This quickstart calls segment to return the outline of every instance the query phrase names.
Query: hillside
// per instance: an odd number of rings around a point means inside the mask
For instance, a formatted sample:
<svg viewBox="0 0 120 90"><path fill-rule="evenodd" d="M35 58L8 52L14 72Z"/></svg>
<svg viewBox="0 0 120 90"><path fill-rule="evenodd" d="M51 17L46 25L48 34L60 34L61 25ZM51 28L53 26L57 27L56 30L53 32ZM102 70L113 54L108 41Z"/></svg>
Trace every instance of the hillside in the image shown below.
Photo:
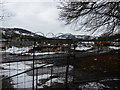
<svg viewBox="0 0 120 90"><path fill-rule="evenodd" d="M24 29L18 28L0 28L0 33L2 34L2 38L5 39L10 39L14 41L20 41L22 38L23 41L27 40L31 40L35 38L39 38L37 37L41 38L45 38L45 37L38 35L30 31Z"/></svg>
<svg viewBox="0 0 120 90"><path fill-rule="evenodd" d="M84 35L76 35L69 33L65 34L63 34L56 37L58 39L76 39L74 38L79 39L92 39L92 36Z"/></svg>

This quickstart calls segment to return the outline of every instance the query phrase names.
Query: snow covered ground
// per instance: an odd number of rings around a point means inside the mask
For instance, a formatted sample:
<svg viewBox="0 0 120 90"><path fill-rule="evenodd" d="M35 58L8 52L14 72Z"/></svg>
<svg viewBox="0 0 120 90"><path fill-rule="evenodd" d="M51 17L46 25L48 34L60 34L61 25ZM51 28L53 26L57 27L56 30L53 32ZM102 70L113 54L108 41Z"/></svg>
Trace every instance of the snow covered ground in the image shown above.
<svg viewBox="0 0 120 90"><path fill-rule="evenodd" d="M25 71L29 69L31 69L31 67L32 61L28 61L28 64L27 61L23 62L19 62L9 63L0 64L0 67L2 67L2 70L0 70L0 75L11 76L12 76ZM30 76L26 73L22 73L24 74L21 74L17 76L11 78L12 80L10 83L12 84L14 88L32 88L32 83L33 85L32 80L33 82L33 76ZM43 79L47 79L50 78L51 74L52 73L43 73L38 75L38 80L37 82L41 83L39 80ZM44 72L44 68L47 68L54 65L52 64L47 64L47 65L40 63L42 64L36 64L34 65L38 67L43 66L43 70ZM60 83L64 83L63 79L57 78L52 78L52 83L56 83L54 82ZM45 83L38 86L38 88L43 88L44 86L45 85L50 86L51 84L51 79L45 82ZM36 80L36 76L34 76L34 86L36 86ZM71 65L69 70L71 70L73 68ZM64 66L63 68L65 69ZM58 66L57 68L59 68ZM64 70L63 71L64 73Z"/></svg>
<svg viewBox="0 0 120 90"><path fill-rule="evenodd" d="M19 55L17 54L22 55L31 55L32 57L33 53L28 53L29 50L33 49L32 45L31 47L24 47L20 48L12 46L13 47L6 49L8 50L1 51L4 52L8 52L9 53ZM40 55L45 55L59 53L64 53L62 52L35 52L34 54L35 56Z"/></svg>
<svg viewBox="0 0 120 90"><path fill-rule="evenodd" d="M54 78L50 80L49 80L40 86L37 87L40 88L44 88L44 86L51 86L51 82L54 83L64 83L64 81L59 79L60 78Z"/></svg>
<svg viewBox="0 0 120 90"><path fill-rule="evenodd" d="M110 82L108 81L112 82L119 81L120 79L114 78L112 79L107 79L101 80L98 82L91 82L81 85L83 84L79 85L80 90L117 90L119 89L117 85L116 85L114 89L113 89L114 85L113 84L113 88L112 85L109 85L110 83L106 84L108 83L105 84L105 82ZM104 83L104 84L103 85L103 83ZM113 83L111 83L111 84L112 84ZM116 86L117 86L117 87L116 88Z"/></svg>
<svg viewBox="0 0 120 90"><path fill-rule="evenodd" d="M93 47L87 47L83 46L81 47L76 47L75 50L81 50L79 51L88 50L92 48Z"/></svg>
<svg viewBox="0 0 120 90"><path fill-rule="evenodd" d="M17 75L15 74L20 73L26 70L32 68L30 66L26 65L22 62L13 62L15 63L10 63L0 64L0 67L4 68L4 69L0 71L1 76L2 75L9 76ZM32 79L32 77L27 75L25 72L24 74L22 74L18 76L12 78L11 84L13 84L14 88L24 88L28 87L28 88L32 86L32 83L30 82ZM26 82L28 83L23 83Z"/></svg>
<svg viewBox="0 0 120 90"><path fill-rule="evenodd" d="M37 56L38 55L44 55L51 54L55 54L55 52L46 52L38 53L40 52L36 52L33 54ZM33 53L25 53L21 55L31 55L32 57Z"/></svg>
<svg viewBox="0 0 120 90"><path fill-rule="evenodd" d="M8 52L12 54L19 54L27 52L31 49L33 48L31 47L24 47L20 48L12 46L12 47L7 49L7 50L1 52Z"/></svg>
<svg viewBox="0 0 120 90"><path fill-rule="evenodd" d="M113 46L109 46L110 50L111 49L117 50L120 49L120 45L119 47Z"/></svg>
<svg viewBox="0 0 120 90"><path fill-rule="evenodd" d="M80 90L99 90L105 88L103 87L107 87L106 86L100 83L94 82L93 82L83 85L81 85L78 87L82 89Z"/></svg>
<svg viewBox="0 0 120 90"><path fill-rule="evenodd" d="M93 48L93 46L85 47L87 46L78 46L74 49L76 50L83 51L89 50ZM75 48L70 48L73 49Z"/></svg>

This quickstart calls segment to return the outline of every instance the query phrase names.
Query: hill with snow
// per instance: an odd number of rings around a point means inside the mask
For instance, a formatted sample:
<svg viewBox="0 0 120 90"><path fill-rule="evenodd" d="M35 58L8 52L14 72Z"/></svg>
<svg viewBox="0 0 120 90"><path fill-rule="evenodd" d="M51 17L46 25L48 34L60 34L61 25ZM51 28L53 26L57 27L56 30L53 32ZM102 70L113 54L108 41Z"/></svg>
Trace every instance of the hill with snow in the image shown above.
<svg viewBox="0 0 120 90"><path fill-rule="evenodd" d="M43 38L45 38L45 37L38 35L37 34L27 30L19 28L0 28L0 33L2 34L2 38L5 39L10 39L10 38L15 40L22 39L20 38L24 39L28 38L26 39L30 38L29 39L36 37Z"/></svg>
<svg viewBox="0 0 120 90"><path fill-rule="evenodd" d="M93 37L92 36L84 35L75 35L68 33L67 34L63 34L56 37L56 39L76 39L74 38L79 39L92 39Z"/></svg>

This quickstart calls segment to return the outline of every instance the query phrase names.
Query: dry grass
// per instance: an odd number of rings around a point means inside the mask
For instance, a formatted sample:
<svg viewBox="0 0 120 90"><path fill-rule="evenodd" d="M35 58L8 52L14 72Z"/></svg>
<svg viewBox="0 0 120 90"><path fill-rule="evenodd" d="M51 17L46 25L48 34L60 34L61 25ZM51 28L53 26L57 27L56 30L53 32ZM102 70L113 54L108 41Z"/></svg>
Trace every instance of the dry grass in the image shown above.
<svg viewBox="0 0 120 90"><path fill-rule="evenodd" d="M120 69L119 71L120 65L120 57L119 56L120 50L118 51L114 51L101 55L97 56L93 56L85 58L84 59L79 61L79 62L76 63L77 68L79 68L83 70L86 70L90 72L98 72L103 73L118 74L119 76L120 72Z"/></svg>

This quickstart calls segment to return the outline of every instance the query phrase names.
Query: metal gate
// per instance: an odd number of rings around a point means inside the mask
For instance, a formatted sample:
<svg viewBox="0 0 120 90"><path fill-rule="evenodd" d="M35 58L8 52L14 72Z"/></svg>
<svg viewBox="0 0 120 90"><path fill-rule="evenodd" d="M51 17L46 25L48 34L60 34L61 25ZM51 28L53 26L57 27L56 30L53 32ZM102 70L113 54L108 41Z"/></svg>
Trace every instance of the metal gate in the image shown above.
<svg viewBox="0 0 120 90"><path fill-rule="evenodd" d="M112 42L111 47L114 46L113 43L117 43L119 42L111 41L91 40L68 39L63 39L65 40L59 39L34 39L30 41L25 41L22 39L18 41L15 41L11 39L8 39L2 43L6 46L2 49L2 61L0 65L0 70L1 68L0 74L3 85L2 83L3 88L13 88L17 89L24 88L24 89L28 88L33 90L36 89L36 90L42 88L85 88L85 85L84 86L82 85L90 82L98 82L102 80L111 79L117 78L118 80L119 76L118 69L113 74L110 72L106 70L110 70L110 66L107 66L111 63L106 63L106 61L101 57L108 54L111 55L117 52L119 52L117 50L113 50L113 48L110 48L110 42ZM119 65L118 61L115 68L119 67ZM102 87L102 84L98 85L99 83L96 84L100 87ZM111 51L114 52L114 53L111 53ZM103 61L99 60L102 59ZM89 89L92 90L94 89Z"/></svg>

